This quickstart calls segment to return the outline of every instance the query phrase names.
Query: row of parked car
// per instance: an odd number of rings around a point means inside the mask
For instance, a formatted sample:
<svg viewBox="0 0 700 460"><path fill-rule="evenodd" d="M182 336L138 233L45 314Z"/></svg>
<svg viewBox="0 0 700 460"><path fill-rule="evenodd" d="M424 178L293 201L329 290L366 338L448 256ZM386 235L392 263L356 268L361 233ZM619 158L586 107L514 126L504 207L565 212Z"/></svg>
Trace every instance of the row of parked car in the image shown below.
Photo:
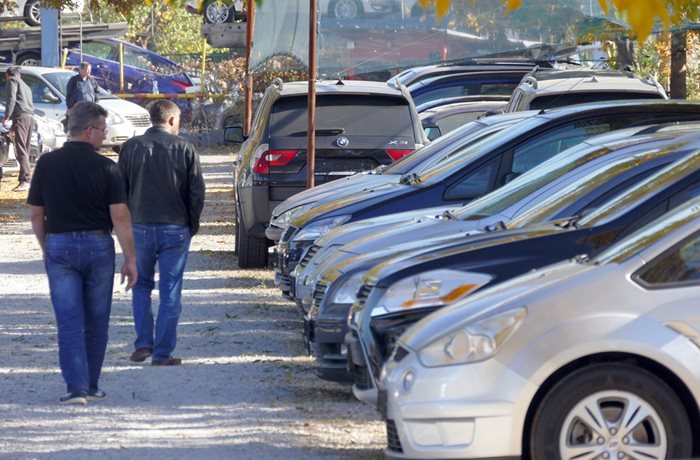
<svg viewBox="0 0 700 460"><path fill-rule="evenodd" d="M383 101L357 117L343 118L330 109L317 118L317 165L336 155L351 158L355 167L372 152L388 152L397 143L409 150L388 165L333 181L327 171L316 172L320 185L288 197L283 195L303 186L288 179L305 176L305 124L292 121L305 115L302 89L287 97L293 84L278 83L265 94L249 137L242 146L234 175L239 208L237 226L245 226L252 206L267 237L277 242L273 259L277 281L284 296L295 301L304 315L304 338L322 379L352 383L355 396L378 409L387 423L387 456L399 458L687 458L700 455L700 329L690 305L700 292L700 103L668 100L660 85L631 73L578 68L557 69L529 66L506 104L484 110L492 114L459 126L430 142L420 127L411 92L399 80L427 69L416 69L398 76L386 92L370 99L408 100L406 107ZM358 87L352 82L321 83L317 94L345 95L343 116L356 110L347 89ZM246 253L248 242L236 240L240 264L263 263L268 244L258 239L259 254ZM378 131L372 136L357 134L363 121ZM250 239L255 227L236 232ZM391 116L387 131L376 129ZM241 133L234 128L226 133L233 139ZM262 224L266 210L271 221Z"/></svg>

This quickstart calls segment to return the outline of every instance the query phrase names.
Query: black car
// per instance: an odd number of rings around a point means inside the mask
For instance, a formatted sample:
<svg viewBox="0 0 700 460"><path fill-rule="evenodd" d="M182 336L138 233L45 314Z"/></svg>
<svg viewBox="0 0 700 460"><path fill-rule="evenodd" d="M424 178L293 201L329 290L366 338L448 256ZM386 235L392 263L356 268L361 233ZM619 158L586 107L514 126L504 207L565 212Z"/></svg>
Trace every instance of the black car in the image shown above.
<svg viewBox="0 0 700 460"><path fill-rule="evenodd" d="M470 289L462 291L461 298L486 285L491 286L537 268L572 257L592 257L612 244L691 198L700 195L700 140L682 147L690 153L619 195L612 197L588 215L519 228L520 224L517 219L508 225L513 229L502 231L497 239L487 235L470 238L460 244L451 244L431 248L386 261L372 269L365 277L365 283L358 292L350 333L346 336L348 349L348 364L355 377L355 394L360 395L372 388L377 380L383 363L392 353L396 339L409 326L447 303L438 296L431 298L431 302L421 302L420 296L412 300L418 304L416 308L396 308L388 302L402 303L403 297L387 296L387 292L396 291L399 283L409 280L417 286L429 280L431 270L453 270L473 274L475 283Z"/></svg>
<svg viewBox="0 0 700 460"><path fill-rule="evenodd" d="M394 228L374 231L370 228L362 233L373 232L373 237L352 240L353 232L333 238L325 237L316 243L324 242L324 248L313 247L309 252L319 255L317 274L310 305L305 312L304 325L305 341L310 354L315 355L317 374L326 380L345 381L350 377L346 370L347 353L343 353L349 311L364 274L374 266L399 254L408 254L446 242L457 244L474 233L489 229L489 234L498 239L498 231L510 221L527 215L526 225L579 215L594 209L598 204L631 187L659 169L683 156L687 151L667 147L693 141L698 124L678 126L658 126L641 129L627 129L595 137L565 152L498 190L464 207L433 218L425 216L396 224ZM689 132L694 132L681 141L677 137ZM311 263L305 257L299 265Z"/></svg>
<svg viewBox="0 0 700 460"><path fill-rule="evenodd" d="M404 176L401 181L340 198L308 211L291 221L277 246L278 258L276 269L280 278L290 278L291 273L315 239L332 228L345 223L393 213L452 204L456 207L488 193L564 150L594 135L626 127L671 121L700 119L700 105L691 101L613 101L545 110L498 135L470 145L460 152L419 175Z"/></svg>
<svg viewBox="0 0 700 460"><path fill-rule="evenodd" d="M265 232L273 210L281 202L306 188L307 164L306 159L308 116L308 82L284 83L277 78L267 89L257 109L249 136L242 145L234 169L234 190L236 201L236 250L240 268L259 268L267 265L268 243ZM371 170L402 158L427 142L414 104L406 89L401 86L390 86L384 82L339 81L320 81L316 83L316 120L315 183L321 184L358 172Z"/></svg>

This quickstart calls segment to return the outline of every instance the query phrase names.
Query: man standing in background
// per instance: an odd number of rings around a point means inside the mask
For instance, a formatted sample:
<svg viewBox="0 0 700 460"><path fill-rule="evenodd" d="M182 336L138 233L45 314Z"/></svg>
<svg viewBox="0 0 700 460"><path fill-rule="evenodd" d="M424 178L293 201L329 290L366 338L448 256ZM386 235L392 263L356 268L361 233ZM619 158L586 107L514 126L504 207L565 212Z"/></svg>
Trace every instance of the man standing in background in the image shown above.
<svg viewBox="0 0 700 460"><path fill-rule="evenodd" d="M20 167L19 176L19 183L13 190L20 191L26 191L30 189L31 171L29 157L31 136L32 132L34 108L31 91L27 84L20 78L20 68L16 66L11 66L7 69L6 98L6 108L5 117L2 121L2 127L6 127L8 121L12 122L11 132L14 139L15 155Z"/></svg>
<svg viewBox="0 0 700 460"><path fill-rule="evenodd" d="M158 100L147 105L152 125L144 135L135 137L122 144L118 163L125 181L129 208L132 215L138 274L138 281L134 287L132 301L136 338L130 361L142 362L152 355L151 365L162 366L181 365L181 359L171 356L176 344L177 327L182 307L181 298L184 271L188 256L191 237L197 233L204 202L205 187L198 156L192 144L179 137L180 110L172 101ZM159 285L160 303L155 324L151 301L156 262L160 273Z"/></svg>
<svg viewBox="0 0 700 460"><path fill-rule="evenodd" d="M66 101L67 109L66 113L65 126L67 126L67 119L70 114L72 107L78 102L84 101L93 102L97 102L98 98L97 96L99 87L95 79L91 75L91 64L87 62L81 62L79 65L79 73L71 77L68 81L66 88Z"/></svg>

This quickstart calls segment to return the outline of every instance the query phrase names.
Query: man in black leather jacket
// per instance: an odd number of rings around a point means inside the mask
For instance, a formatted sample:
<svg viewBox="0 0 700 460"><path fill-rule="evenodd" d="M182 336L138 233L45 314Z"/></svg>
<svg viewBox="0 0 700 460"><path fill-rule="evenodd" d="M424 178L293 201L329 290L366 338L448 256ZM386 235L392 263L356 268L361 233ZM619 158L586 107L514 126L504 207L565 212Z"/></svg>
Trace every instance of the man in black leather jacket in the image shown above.
<svg viewBox="0 0 700 460"><path fill-rule="evenodd" d="M180 110L173 102L164 99L152 102L148 107L152 125L144 135L132 138L122 145L118 163L124 177L132 219L139 277L133 289L132 304L136 335L131 361L142 362L151 355L151 365L171 366L181 364L181 359L171 356L176 344L176 333L181 307L181 295L183 278L191 237L197 233L204 200L205 188L198 156L192 144L177 136L179 130ZM151 302L156 262L160 273L159 289L160 300L155 327Z"/></svg>

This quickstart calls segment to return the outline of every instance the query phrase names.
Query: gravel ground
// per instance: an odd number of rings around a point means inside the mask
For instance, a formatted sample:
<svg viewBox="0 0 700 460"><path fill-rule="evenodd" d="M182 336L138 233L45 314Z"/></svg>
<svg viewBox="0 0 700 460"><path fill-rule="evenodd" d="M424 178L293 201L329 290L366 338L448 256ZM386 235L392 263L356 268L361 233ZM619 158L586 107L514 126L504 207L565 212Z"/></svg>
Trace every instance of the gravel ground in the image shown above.
<svg viewBox="0 0 700 460"><path fill-rule="evenodd" d="M78 407L56 404L65 389L58 367L55 325L39 248L31 232L24 194L10 191L17 181L16 172L8 171L0 186L0 357L0 459L88 459L137 458L141 459L296 458L381 458L385 440L384 427L375 410L354 400L349 388L319 380L312 371L312 360L305 354L301 337L302 321L294 306L280 297L272 284L272 271L238 270L233 252L231 157L220 150L201 154L208 189L201 232L194 239L185 277L183 305L176 356L183 358L183 367L158 368L129 362L133 338L130 299L116 279L108 350L100 386L109 394L106 400Z"/></svg>

